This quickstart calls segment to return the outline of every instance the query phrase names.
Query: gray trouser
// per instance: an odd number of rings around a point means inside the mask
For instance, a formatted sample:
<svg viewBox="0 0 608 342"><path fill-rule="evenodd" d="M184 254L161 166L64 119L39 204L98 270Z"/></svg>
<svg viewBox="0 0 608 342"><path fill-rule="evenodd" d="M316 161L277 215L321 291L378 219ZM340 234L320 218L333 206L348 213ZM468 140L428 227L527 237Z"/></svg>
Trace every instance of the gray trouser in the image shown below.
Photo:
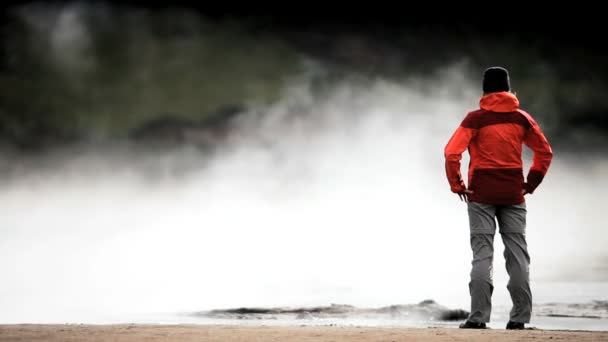
<svg viewBox="0 0 608 342"><path fill-rule="evenodd" d="M493 289L492 274L493 254L494 250L493 243L496 227L495 217L498 221L499 229L505 248L504 254L509 280L507 287L511 297L513 305L510 315L510 320L514 322L529 323L532 309L532 296L529 283L529 267L530 259L525 238L526 218L527 211L525 203L517 205L501 206L469 202L468 209L470 228L470 241L473 254L471 277L469 287L471 298L471 311L468 320L472 322L484 323L489 322L492 307L491 300Z"/></svg>

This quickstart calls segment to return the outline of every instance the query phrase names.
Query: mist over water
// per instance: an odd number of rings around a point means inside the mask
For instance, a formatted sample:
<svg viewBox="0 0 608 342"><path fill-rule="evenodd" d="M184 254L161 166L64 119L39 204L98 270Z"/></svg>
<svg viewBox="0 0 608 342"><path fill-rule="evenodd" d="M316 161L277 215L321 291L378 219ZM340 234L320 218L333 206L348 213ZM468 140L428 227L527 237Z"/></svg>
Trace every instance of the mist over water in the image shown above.
<svg viewBox="0 0 608 342"><path fill-rule="evenodd" d="M468 276L470 260L466 206L450 193L444 174L443 147L464 115L478 104L476 84L467 79L456 64L436 78L410 84L379 80L367 83L342 83L324 94L315 95L305 78L287 88L282 99L269 107L258 109L257 120L242 120L230 141L210 159L193 149L143 156L120 152L65 155L59 164L3 183L0 198L0 269L4 270L0 287L0 322L53 322L115 319L130 314L166 313L241 306L320 305L339 303L367 306L413 303L429 298L448 306L468 308ZM602 199L606 193L606 160L571 162L556 150L556 159L538 193L528 197L528 231L533 281L576 281L606 280L605 227L601 219ZM152 157L170 169L188 160L194 166L184 173L168 172L151 180L136 161ZM506 300L506 275L502 266L502 243L497 235L495 264L496 298Z"/></svg>
<svg viewBox="0 0 608 342"><path fill-rule="evenodd" d="M114 8L71 5L64 8L26 7L16 11L33 32L32 55L47 47L53 76L39 98L58 96L44 91L57 88L62 100L82 99L54 106L57 121L48 124L78 128L97 139L120 135L165 111L192 117L241 100L247 105L228 137L210 152L188 144L170 149L145 148L117 138L113 143L52 150L41 156L0 155L2 175L0 193L0 323L128 322L140 316L248 306L307 306L337 303L368 307L416 303L430 298L447 307L469 309L468 285L471 256L466 205L451 193L445 176L443 147L468 111L478 108L479 84L466 60L447 65L428 77L393 78L368 76L342 70L336 81L331 64L299 55L271 36L249 36L233 26L229 29L196 19L191 13L177 11L159 20L145 11L120 11ZM606 299L608 279L606 244L608 233L602 216L607 190L608 159L601 154L570 154L554 149L555 158L547 176L535 194L528 197L528 235L533 293L537 301ZM495 236L495 298L497 306L509 304L500 235ZM96 46L95 34L112 34L113 19L124 25L124 50L116 56ZM158 39L169 25L152 25L171 21L183 36ZM461 169L465 175L469 157L465 152ZM530 166L531 154L526 150L525 173ZM541 127L551 127L554 123L540 121Z"/></svg>

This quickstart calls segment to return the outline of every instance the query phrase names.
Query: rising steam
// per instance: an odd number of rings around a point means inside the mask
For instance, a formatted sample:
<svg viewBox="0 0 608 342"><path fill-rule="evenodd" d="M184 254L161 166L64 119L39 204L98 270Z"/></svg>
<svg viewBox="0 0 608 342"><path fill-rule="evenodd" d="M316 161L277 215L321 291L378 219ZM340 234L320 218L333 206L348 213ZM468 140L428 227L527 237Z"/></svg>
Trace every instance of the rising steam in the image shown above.
<svg viewBox="0 0 608 342"><path fill-rule="evenodd" d="M253 104L238 117L231 135L211 154L188 145L168 151L131 152L130 145L118 143L110 149L60 150L49 156L44 166L15 165L21 173L0 182L0 322L22 322L105 321L125 314L208 310L220 307L348 304L365 307L417 302L429 298L451 307L468 308L468 275L471 257L465 204L449 191L443 164L443 147L468 110L476 109L479 94L478 81L469 77L468 64L455 63L427 78L401 80L348 78L317 88L327 71L324 64L303 59L306 70L293 75L274 101ZM608 273L605 268L607 232L601 215L608 185L606 181L607 160L581 160L555 151L555 162L535 195L528 197L528 231L533 282L606 280ZM73 43L87 40L87 30L54 32L54 43L68 48L60 59L73 67L87 54ZM496 295L506 297L506 273L503 269L501 241L497 236L495 262ZM55 25L70 25L75 18L63 12ZM464 155L463 172L469 159Z"/></svg>

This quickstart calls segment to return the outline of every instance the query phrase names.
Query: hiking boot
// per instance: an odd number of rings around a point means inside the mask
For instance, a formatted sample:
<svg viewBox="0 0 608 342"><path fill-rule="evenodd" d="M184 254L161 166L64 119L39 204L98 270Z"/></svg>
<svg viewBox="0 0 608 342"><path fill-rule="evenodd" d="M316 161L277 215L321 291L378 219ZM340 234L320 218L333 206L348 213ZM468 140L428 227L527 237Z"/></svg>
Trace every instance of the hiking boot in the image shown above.
<svg viewBox="0 0 608 342"><path fill-rule="evenodd" d="M484 323L479 323L467 321L464 323L460 324L459 328L464 329L486 329L486 324Z"/></svg>
<svg viewBox="0 0 608 342"><path fill-rule="evenodd" d="M506 329L509 330L521 330L525 329L525 325L524 323L516 322L509 321L506 326Z"/></svg>

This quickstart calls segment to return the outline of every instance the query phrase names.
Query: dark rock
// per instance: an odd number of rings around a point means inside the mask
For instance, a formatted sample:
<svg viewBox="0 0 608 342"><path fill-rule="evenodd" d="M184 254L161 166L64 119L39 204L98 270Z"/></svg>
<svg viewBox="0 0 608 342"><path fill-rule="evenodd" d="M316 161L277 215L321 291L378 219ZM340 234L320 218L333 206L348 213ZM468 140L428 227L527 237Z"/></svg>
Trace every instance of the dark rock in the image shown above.
<svg viewBox="0 0 608 342"><path fill-rule="evenodd" d="M197 316L216 318L237 318L242 319L249 318L268 319L271 317L277 319L282 316L298 319L323 318L338 318L363 317L370 318L379 317L401 318L399 317L409 318L413 317L424 319L446 321L461 320L468 317L469 312L459 309L455 310L451 310L444 307L431 300L426 300L418 304L402 305L394 305L377 308L359 308L349 305L333 304L329 306L290 308L248 308L244 307L232 309L214 310L206 312L193 313Z"/></svg>
<svg viewBox="0 0 608 342"><path fill-rule="evenodd" d="M439 316L439 320L446 321L453 321L462 320L467 318L469 314L470 313L461 309L456 309L458 310L446 310L442 312Z"/></svg>

